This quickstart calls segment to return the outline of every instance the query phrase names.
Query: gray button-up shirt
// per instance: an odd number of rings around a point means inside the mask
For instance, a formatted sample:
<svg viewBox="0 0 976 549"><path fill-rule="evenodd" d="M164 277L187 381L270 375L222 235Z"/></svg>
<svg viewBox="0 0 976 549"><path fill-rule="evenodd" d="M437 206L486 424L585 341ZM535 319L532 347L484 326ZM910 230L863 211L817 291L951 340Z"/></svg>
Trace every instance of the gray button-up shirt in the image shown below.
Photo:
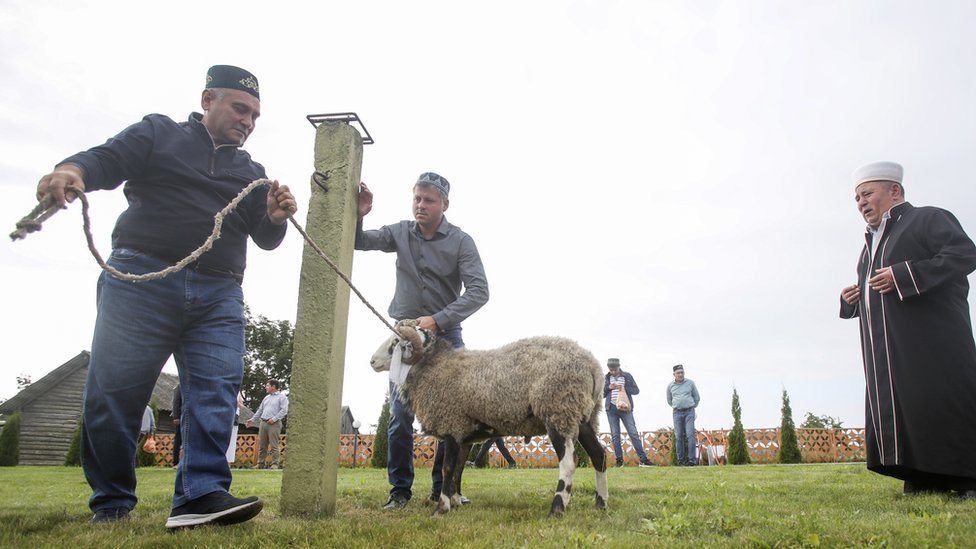
<svg viewBox="0 0 976 549"><path fill-rule="evenodd" d="M489 296L488 284L481 259L474 241L470 236L444 218L431 240L424 239L416 222L406 220L374 230L362 230L361 221L357 226L355 250L378 250L397 253L396 270L396 290L388 311L390 317L398 320L431 315L441 330L454 328L485 304Z"/></svg>
<svg viewBox="0 0 976 549"><path fill-rule="evenodd" d="M273 394L269 394L265 396L261 404L254 414L254 418L261 420L269 420L273 419L276 422L280 421L288 414L288 397L280 391Z"/></svg>

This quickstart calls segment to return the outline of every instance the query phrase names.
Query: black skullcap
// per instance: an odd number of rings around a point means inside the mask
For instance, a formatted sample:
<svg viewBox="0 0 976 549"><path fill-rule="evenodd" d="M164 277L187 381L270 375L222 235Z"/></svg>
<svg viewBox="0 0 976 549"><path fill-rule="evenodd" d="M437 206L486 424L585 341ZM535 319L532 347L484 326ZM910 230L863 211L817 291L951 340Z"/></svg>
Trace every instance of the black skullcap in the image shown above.
<svg viewBox="0 0 976 549"><path fill-rule="evenodd" d="M611 369L615 369L620 368L620 360L617 358L609 358L607 362L607 366Z"/></svg>
<svg viewBox="0 0 976 549"><path fill-rule="evenodd" d="M673 372L675 372L679 370L682 370L683 372L683 365L679 364L678 364L674 366L673 367Z"/></svg>
<svg viewBox="0 0 976 549"><path fill-rule="evenodd" d="M419 176L416 185L430 185L436 187L445 197L449 196L450 184L446 179L434 172L425 172Z"/></svg>
<svg viewBox="0 0 976 549"><path fill-rule="evenodd" d="M238 67L227 65L214 65L207 72L205 88L221 88L234 89L246 92L250 94L256 98L260 99L258 81L254 75L247 71Z"/></svg>

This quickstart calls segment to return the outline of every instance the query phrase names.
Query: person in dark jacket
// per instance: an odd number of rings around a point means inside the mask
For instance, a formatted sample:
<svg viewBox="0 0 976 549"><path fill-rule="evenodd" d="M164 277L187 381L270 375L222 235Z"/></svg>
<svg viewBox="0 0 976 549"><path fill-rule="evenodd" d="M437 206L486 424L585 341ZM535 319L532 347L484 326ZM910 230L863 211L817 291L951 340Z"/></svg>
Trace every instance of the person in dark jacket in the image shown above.
<svg viewBox="0 0 976 549"><path fill-rule="evenodd" d="M98 280L96 302L97 313L83 407L82 466L93 493L89 501L93 524L123 520L136 505L134 455L142 409L149 401L154 384L169 355L175 357L183 395L182 432L187 450L178 467L168 529L209 523L229 524L248 520L262 510L263 502L254 496L240 500L229 493L232 477L225 457L243 372L245 318L241 285L245 268L248 237L264 250L276 248L285 236L287 216L297 210L296 201L287 187L275 182L248 195L224 221L214 247L185 269L160 279L136 283L123 281L103 272ZM180 124L163 115L150 114L101 145L63 160L37 184L38 200L50 195L60 206L82 191L114 189L123 184L128 207L119 217L112 235L113 252L106 263L122 272L136 274L160 271L186 257L206 240L214 227L214 216L254 180L266 177L264 168L241 149L260 115L259 85L253 74L237 67L217 64L208 71L201 99L203 114L195 113Z"/></svg>
<svg viewBox="0 0 976 549"><path fill-rule="evenodd" d="M952 212L936 207L916 207L906 201L902 166L893 162L874 162L858 168L853 175L854 196L859 212L867 224L857 270L857 282L841 291L840 318L858 318L866 389L865 445L868 470L903 480L905 493L952 492L965 499L976 500L976 362L976 351L969 308L969 276L976 268L976 247Z"/></svg>
<svg viewBox="0 0 976 549"><path fill-rule="evenodd" d="M649 467L653 465L649 460L643 447L642 442L633 417L633 395L639 394L639 389L632 375L621 370L619 358L609 358L608 363L608 372L605 376L604 396L605 400L605 409L610 426L612 440L616 461L616 467L623 467L624 463L620 432L620 423L623 422L635 451L639 458L641 467ZM620 404L621 400L627 404Z"/></svg>

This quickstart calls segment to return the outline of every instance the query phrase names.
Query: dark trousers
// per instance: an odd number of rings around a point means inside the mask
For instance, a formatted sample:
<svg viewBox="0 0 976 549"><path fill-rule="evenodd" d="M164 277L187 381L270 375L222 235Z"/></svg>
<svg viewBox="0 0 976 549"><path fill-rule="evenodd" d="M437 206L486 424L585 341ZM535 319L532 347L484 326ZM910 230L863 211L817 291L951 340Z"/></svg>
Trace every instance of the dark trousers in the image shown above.
<svg viewBox="0 0 976 549"><path fill-rule="evenodd" d="M172 462L174 466L179 464L182 442L182 430L180 426L177 426L174 437L173 441L172 454Z"/></svg>
<svg viewBox="0 0 976 549"><path fill-rule="evenodd" d="M516 463L514 459L505 446L503 437L494 437L485 441L482 445L474 461L475 467L482 467L486 465L487 459L487 455L492 445L495 445L506 462L511 465Z"/></svg>
<svg viewBox="0 0 976 549"><path fill-rule="evenodd" d="M391 381L390 386L390 420L388 428L388 480L391 487L390 493L410 499L412 495L412 488L414 477L414 438L413 429L414 415L401 401L395 386ZM432 494L439 495L442 483L442 467L444 456L443 446L438 442L432 473ZM464 346L461 336L461 326L439 333L438 337L450 340L456 349Z"/></svg>

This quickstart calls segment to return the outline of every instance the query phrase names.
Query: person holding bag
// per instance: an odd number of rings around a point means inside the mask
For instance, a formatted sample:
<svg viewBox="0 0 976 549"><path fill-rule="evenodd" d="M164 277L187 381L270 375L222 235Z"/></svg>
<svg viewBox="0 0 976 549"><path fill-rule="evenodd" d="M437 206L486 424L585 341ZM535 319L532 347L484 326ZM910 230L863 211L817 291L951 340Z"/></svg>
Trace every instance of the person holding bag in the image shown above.
<svg viewBox="0 0 976 549"><path fill-rule="evenodd" d="M140 430L140 434L144 437L142 443L142 448L145 453L152 454L156 454L156 444L154 436L156 429L155 415L151 407L147 405L143 415L142 424Z"/></svg>
<svg viewBox="0 0 976 549"><path fill-rule="evenodd" d="M606 404L605 409L610 426L612 440L616 461L616 467L623 467L623 453L620 435L620 423L623 422L635 450L640 460L640 467L649 467L653 465L649 460L643 447L642 442L633 417L633 401L632 396L639 393L639 389L632 375L621 370L619 358L610 358L607 363L608 372L605 376L604 395Z"/></svg>

